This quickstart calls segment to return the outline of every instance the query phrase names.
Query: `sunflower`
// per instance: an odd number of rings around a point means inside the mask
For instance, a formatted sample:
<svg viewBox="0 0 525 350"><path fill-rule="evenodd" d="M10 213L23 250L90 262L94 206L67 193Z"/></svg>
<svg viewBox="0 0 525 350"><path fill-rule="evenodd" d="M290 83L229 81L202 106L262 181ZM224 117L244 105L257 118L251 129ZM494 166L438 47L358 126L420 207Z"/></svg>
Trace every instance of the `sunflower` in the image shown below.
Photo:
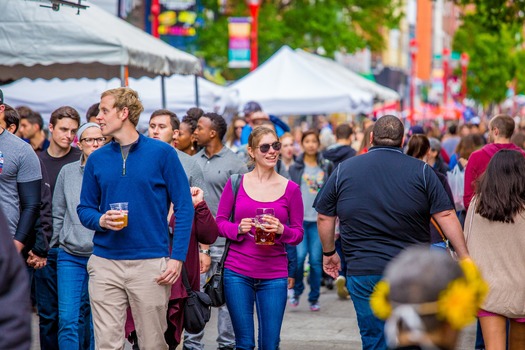
<svg viewBox="0 0 525 350"><path fill-rule="evenodd" d="M388 296L390 291L390 287L387 281L381 280L376 285L372 294L370 298L370 305L373 312L376 317L382 320L386 320L392 312L392 307L388 300Z"/></svg>

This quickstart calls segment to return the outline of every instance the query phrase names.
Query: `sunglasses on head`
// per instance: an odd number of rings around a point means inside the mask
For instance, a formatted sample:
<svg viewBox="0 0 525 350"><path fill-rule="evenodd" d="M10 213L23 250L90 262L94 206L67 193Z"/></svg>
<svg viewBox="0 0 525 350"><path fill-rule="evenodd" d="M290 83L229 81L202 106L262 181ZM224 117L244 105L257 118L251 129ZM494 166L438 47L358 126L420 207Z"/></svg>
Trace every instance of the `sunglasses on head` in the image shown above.
<svg viewBox="0 0 525 350"><path fill-rule="evenodd" d="M270 149L271 146L275 151L279 151L280 150L282 145L281 142L277 141L271 144L265 143L267 144L262 144L256 148L259 148L262 153L267 153Z"/></svg>

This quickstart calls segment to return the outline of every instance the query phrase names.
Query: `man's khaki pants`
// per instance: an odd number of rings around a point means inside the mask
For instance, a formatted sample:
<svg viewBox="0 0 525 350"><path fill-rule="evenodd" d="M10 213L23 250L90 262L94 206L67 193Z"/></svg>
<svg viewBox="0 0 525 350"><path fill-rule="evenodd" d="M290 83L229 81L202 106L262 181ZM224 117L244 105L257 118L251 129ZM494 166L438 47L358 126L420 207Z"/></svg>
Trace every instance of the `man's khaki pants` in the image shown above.
<svg viewBox="0 0 525 350"><path fill-rule="evenodd" d="M131 308L138 337L138 342L141 350L155 350L168 349L164 336L167 326L166 313L171 289L170 285L158 285L155 280L165 271L168 258L162 258L138 260L110 260L92 255L88 262L87 268L89 275L89 292L94 328L95 343L96 349L105 350L117 350L124 349L126 312L128 304Z"/></svg>

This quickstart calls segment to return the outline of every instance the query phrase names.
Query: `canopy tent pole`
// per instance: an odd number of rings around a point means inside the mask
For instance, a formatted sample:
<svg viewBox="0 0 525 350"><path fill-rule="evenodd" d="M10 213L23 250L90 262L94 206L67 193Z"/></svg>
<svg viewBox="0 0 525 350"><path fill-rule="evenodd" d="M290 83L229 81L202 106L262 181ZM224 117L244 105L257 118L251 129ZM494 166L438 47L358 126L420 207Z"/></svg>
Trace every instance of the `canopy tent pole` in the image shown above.
<svg viewBox="0 0 525 350"><path fill-rule="evenodd" d="M200 107L199 94L198 76L199 75L194 75L195 91L195 103L196 107Z"/></svg>
<svg viewBox="0 0 525 350"><path fill-rule="evenodd" d="M165 81L165 77L163 74L161 77L161 90L162 108L165 109L166 109L167 104L166 101L166 94Z"/></svg>
<svg viewBox="0 0 525 350"><path fill-rule="evenodd" d="M120 73L121 87L127 87L129 86L128 82L128 78L129 74L128 67L127 65L120 65Z"/></svg>

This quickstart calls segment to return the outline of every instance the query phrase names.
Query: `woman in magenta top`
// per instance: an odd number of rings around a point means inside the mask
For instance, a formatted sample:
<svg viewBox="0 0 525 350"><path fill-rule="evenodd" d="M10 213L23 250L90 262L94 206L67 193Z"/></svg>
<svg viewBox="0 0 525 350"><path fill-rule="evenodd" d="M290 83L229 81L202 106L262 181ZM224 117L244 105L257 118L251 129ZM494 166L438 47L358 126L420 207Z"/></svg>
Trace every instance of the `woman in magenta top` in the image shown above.
<svg viewBox="0 0 525 350"><path fill-rule="evenodd" d="M225 263L224 282L226 301L230 314L236 338L236 349L255 349L253 312L256 305L259 328L258 335L258 350L278 349L281 329L287 298L287 260L285 244L297 245L303 239L303 203L299 186L278 174L274 168L277 162L281 145L274 131L265 127L257 127L251 133L248 143L248 154L255 165L254 170L244 175L241 179L237 196L233 223L229 221L234 201L234 196L230 180L226 185L218 207L216 219L220 235L231 240L231 245ZM273 208L275 216L265 216L265 231L275 233L275 245L259 245L254 242L255 231L254 220L258 208Z"/></svg>

